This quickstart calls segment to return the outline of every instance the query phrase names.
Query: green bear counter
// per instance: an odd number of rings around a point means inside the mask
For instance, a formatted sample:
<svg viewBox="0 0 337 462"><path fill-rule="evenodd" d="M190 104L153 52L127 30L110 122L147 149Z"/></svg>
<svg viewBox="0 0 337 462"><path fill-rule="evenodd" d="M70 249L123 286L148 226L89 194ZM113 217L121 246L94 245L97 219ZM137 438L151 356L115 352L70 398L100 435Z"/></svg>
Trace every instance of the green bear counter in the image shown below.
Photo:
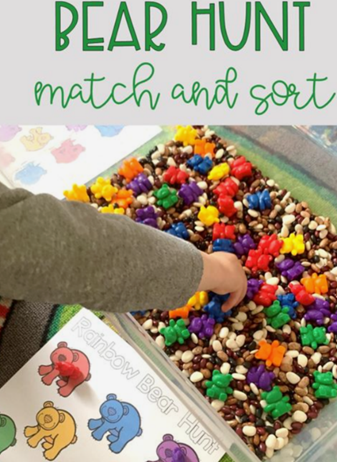
<svg viewBox="0 0 337 462"><path fill-rule="evenodd" d="M228 395L233 393L233 389L229 385L233 378L231 374L223 374L217 370L213 370L212 380L206 382L206 392L207 396L214 399L218 399L222 401L227 401Z"/></svg>
<svg viewBox="0 0 337 462"><path fill-rule="evenodd" d="M272 305L264 310L265 313L267 317L267 324L272 326L274 329L278 329L282 327L290 321L291 319L289 315L289 307L286 306L282 307L279 300L275 300Z"/></svg>
<svg viewBox="0 0 337 462"><path fill-rule="evenodd" d="M1 415L0 413L0 454L1 454L9 448L16 445L16 427L14 422L11 418L6 415Z"/></svg>
<svg viewBox="0 0 337 462"><path fill-rule="evenodd" d="M271 414L274 419L277 419L287 413L292 411L292 407L288 400L290 400L289 396L284 396L279 387L280 386L274 386L270 392L262 392L262 399L266 401L266 404L264 408L264 412Z"/></svg>
<svg viewBox="0 0 337 462"><path fill-rule="evenodd" d="M317 399L333 399L337 397L337 385L331 372L323 372L316 371L313 373L315 381L312 388L315 390L315 395Z"/></svg>
<svg viewBox="0 0 337 462"><path fill-rule="evenodd" d="M161 329L160 332L164 337L166 346L172 346L175 342L179 342L180 345L184 344L186 339L190 337L190 333L186 326L186 325L183 319L179 319L176 323L173 319L171 319L168 326Z"/></svg>

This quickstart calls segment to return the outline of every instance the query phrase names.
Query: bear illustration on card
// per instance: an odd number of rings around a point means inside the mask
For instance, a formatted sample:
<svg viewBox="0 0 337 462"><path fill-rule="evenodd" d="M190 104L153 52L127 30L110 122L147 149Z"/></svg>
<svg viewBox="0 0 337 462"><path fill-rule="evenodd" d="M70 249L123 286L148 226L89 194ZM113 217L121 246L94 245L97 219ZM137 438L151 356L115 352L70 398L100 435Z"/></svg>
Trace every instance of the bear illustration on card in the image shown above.
<svg viewBox="0 0 337 462"><path fill-rule="evenodd" d="M100 441L104 438L105 434L108 434L107 439L110 443L109 448L115 454L121 453L128 443L130 443L133 439L142 435L141 422L141 418L137 409L131 404L119 401L115 394L109 394L106 401L101 405L100 410L101 417L97 419L89 419L88 426L92 432L92 436L95 440Z"/></svg>
<svg viewBox="0 0 337 462"><path fill-rule="evenodd" d="M163 440L156 449L158 460L154 462L199 462L199 458L195 451L189 446L185 444L176 442L173 436L169 434L163 436Z"/></svg>
<svg viewBox="0 0 337 462"><path fill-rule="evenodd" d="M8 167L9 165L15 161L15 158L8 152L2 147L0 145L0 169L4 169Z"/></svg>
<svg viewBox="0 0 337 462"><path fill-rule="evenodd" d="M78 132L82 131L86 129L87 125L66 125L67 130L70 131Z"/></svg>
<svg viewBox="0 0 337 462"><path fill-rule="evenodd" d="M10 417L6 415L0 414L0 455L7 450L12 447L16 446L16 426L14 422Z"/></svg>
<svg viewBox="0 0 337 462"><path fill-rule="evenodd" d="M34 162L29 162L24 165L20 170L16 172L14 179L22 184L26 186L34 185L39 182L42 177L48 172L38 164Z"/></svg>
<svg viewBox="0 0 337 462"><path fill-rule="evenodd" d="M76 422L70 413L64 410L54 408L54 403L50 401L51 402L45 402L42 409L38 413L36 417L37 425L25 427L24 434L27 439L27 444L32 448L37 448L40 443L41 443L44 450L43 456L49 461L55 460L64 449L77 442L76 429Z"/></svg>
<svg viewBox="0 0 337 462"><path fill-rule="evenodd" d="M122 125L111 125L107 126L103 125L96 125L95 127L100 133L102 137L114 137L116 136L123 130L124 126Z"/></svg>
<svg viewBox="0 0 337 462"><path fill-rule="evenodd" d="M62 143L60 147L52 150L51 153L54 157L57 163L70 163L75 161L85 149L81 144L75 144L73 140L69 139Z"/></svg>
<svg viewBox="0 0 337 462"><path fill-rule="evenodd" d="M55 350L51 354L50 359L52 364L39 366L39 375L42 376L42 382L49 387L54 381L57 378L58 393L63 397L69 397L77 387L90 380L91 376L90 371L90 362L87 356L81 351L69 348L67 342L60 342Z"/></svg>
<svg viewBox="0 0 337 462"><path fill-rule="evenodd" d="M0 141L2 142L6 142L11 140L22 130L21 127L20 127L16 125L1 125L0 128Z"/></svg>
<svg viewBox="0 0 337 462"><path fill-rule="evenodd" d="M48 133L43 133L43 128L39 127L37 128L33 128L29 130L30 135L21 137L20 141L23 144L27 151L34 152L42 149L52 140L52 136Z"/></svg>

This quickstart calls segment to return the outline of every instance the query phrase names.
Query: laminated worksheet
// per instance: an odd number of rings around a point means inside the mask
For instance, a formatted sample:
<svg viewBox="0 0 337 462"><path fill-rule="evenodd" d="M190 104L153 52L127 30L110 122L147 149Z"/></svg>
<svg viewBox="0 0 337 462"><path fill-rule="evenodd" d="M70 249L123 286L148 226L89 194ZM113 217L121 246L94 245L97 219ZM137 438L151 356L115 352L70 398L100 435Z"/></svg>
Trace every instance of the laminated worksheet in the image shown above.
<svg viewBox="0 0 337 462"><path fill-rule="evenodd" d="M90 311L83 309L17 373L15 377L0 390L0 458L2 462L22 461L27 462L57 461L62 462L87 462L91 461L110 462L219 462L225 451L167 385L128 343Z"/></svg>
<svg viewBox="0 0 337 462"><path fill-rule="evenodd" d="M106 126L98 125L94 126L76 125L69 126L0 126L0 181L10 187L19 187L27 189L34 193L49 193L60 199L63 198L63 191L71 188L73 183L84 184L130 154L162 131L159 126L126 126L118 125Z"/></svg>

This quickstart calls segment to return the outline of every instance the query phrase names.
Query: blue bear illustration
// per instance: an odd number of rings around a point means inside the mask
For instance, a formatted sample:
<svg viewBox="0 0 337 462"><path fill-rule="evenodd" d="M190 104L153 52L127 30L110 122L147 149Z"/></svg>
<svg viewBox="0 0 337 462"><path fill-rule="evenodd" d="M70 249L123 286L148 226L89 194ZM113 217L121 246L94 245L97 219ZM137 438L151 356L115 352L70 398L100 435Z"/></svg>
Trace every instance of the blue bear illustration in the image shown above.
<svg viewBox="0 0 337 462"><path fill-rule="evenodd" d="M112 137L116 136L123 130L124 126L122 125L96 125L95 127L100 133L102 137Z"/></svg>
<svg viewBox="0 0 337 462"><path fill-rule="evenodd" d="M48 172L39 165L34 163L35 162L31 162L27 164L22 168L22 169L15 174L15 179L16 181L20 181L23 185L33 185L37 183L41 178L41 177L47 173Z"/></svg>
<svg viewBox="0 0 337 462"><path fill-rule="evenodd" d="M100 407L101 418L97 419L89 419L88 426L92 432L92 436L96 441L101 441L106 433L109 433L107 440L111 443L109 447L112 452L117 454L123 451L123 450L128 443L136 437L142 436L141 422L141 418L138 411L133 405L117 400L117 396L114 394L109 394L106 401Z"/></svg>

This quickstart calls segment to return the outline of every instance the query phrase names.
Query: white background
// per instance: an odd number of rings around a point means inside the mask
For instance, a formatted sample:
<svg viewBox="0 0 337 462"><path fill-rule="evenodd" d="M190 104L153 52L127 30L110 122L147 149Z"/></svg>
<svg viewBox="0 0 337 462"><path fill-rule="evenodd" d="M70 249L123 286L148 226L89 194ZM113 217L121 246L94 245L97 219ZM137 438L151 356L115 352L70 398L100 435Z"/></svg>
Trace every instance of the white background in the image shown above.
<svg viewBox="0 0 337 462"><path fill-rule="evenodd" d="M262 51L256 53L254 40L255 30L253 14L249 41L241 52L230 52L222 42L219 24L218 0L216 3L216 52L209 52L207 18L199 19L199 44L196 48L191 46L191 0L161 0L168 12L169 18L166 28L156 40L166 42L166 49L161 52L144 52L144 0L128 0L128 4L142 49L138 52L127 48L120 48L110 52L83 52L81 44L82 29L81 14L79 24L72 34L69 48L63 52L55 52L55 2L51 0L13 0L0 3L0 123L52 124L56 123L137 124L151 123L158 124L197 123L220 124L337 124L337 98L326 110L314 110L312 106L303 111L296 111L291 104L281 107L275 107L262 117L253 114L256 103L249 96L249 90L253 84L263 84L268 87L277 79L296 83L308 99L311 88L304 82L316 72L319 76L330 78L319 92L319 101L327 100L337 89L336 43L337 29L335 25L337 14L337 2L333 0L311 0L311 7L306 9L306 52L298 52L298 10L289 1L289 52L282 51L266 25L263 26ZM121 106L110 105L99 111L74 101L66 111L57 106L36 107L33 91L36 81L69 87L75 82L81 82L93 72L98 76L105 76L107 80L102 97L107 96L109 87L118 81L130 85L135 67L145 60L155 65L156 72L151 84L152 91L161 93L160 103L156 111L151 111L146 103L139 109L133 101ZM196 80L212 88L216 79L223 78L229 66L234 66L238 72L238 81L234 88L240 95L236 108L230 111L224 106L216 106L209 112L202 106L197 108L171 100L170 89L179 81L188 87ZM89 15L90 37L104 37L107 49L119 2L106 1L104 8L92 8ZM242 36L246 0L225 0L228 28L232 42L237 43ZM263 4L276 25L281 30L282 0L263 0ZM209 7L209 0L198 0L198 8ZM128 40L129 36L124 28L119 38ZM73 4L79 7L82 3L78 0L72 0ZM252 12L256 11L252 0Z"/></svg>

